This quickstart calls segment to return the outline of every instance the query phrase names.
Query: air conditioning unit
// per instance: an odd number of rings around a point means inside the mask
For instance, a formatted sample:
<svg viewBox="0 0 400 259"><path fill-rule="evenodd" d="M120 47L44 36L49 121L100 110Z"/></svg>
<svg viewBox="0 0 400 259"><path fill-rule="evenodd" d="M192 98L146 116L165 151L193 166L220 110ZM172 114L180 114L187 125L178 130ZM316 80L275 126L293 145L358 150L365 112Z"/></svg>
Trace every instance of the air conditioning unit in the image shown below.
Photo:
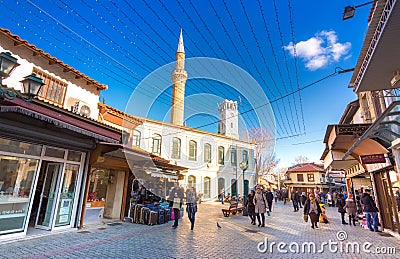
<svg viewBox="0 0 400 259"><path fill-rule="evenodd" d="M89 105L83 102L79 101L78 102L74 102L76 103L71 107L72 112L77 113L86 117L90 117L91 111Z"/></svg>

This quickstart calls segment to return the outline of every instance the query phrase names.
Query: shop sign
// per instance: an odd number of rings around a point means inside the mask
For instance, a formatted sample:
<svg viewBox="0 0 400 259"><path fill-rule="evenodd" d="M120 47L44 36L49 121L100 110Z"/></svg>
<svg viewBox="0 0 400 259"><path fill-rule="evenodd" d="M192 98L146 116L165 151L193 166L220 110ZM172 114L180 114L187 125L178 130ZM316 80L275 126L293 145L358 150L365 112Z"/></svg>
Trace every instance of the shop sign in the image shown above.
<svg viewBox="0 0 400 259"><path fill-rule="evenodd" d="M353 135L360 136L368 129L371 124L363 125L359 125L355 124L357 125L337 125L336 130L336 134L339 135Z"/></svg>
<svg viewBox="0 0 400 259"><path fill-rule="evenodd" d="M360 158L362 162L362 164L371 164L382 163L386 163L386 159L384 154L374 154L372 155L368 155L360 156Z"/></svg>

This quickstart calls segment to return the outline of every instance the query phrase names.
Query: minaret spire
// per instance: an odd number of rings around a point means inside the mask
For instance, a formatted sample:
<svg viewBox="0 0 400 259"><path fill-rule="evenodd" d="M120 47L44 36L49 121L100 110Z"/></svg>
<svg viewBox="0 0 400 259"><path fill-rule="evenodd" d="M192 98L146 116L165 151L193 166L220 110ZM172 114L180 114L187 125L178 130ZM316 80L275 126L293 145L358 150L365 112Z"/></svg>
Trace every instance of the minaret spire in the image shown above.
<svg viewBox="0 0 400 259"><path fill-rule="evenodd" d="M185 56L183 40L182 31L181 27L180 34L178 44L177 52L175 54L176 60L176 64L175 68L172 72L171 77L173 85L172 90L172 97L171 118L171 124L183 125L184 119L184 105L185 89L185 85L188 75L185 69Z"/></svg>
<svg viewBox="0 0 400 259"><path fill-rule="evenodd" d="M180 35L178 43L177 53L185 53L184 48L183 38L182 33L182 27L180 30Z"/></svg>

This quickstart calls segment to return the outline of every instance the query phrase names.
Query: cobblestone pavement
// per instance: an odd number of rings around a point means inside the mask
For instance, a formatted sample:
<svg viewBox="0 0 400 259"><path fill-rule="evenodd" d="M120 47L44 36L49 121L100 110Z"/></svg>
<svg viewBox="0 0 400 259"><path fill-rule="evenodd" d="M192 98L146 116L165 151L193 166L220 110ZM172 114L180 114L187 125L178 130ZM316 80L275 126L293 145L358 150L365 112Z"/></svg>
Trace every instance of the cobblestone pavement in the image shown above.
<svg viewBox="0 0 400 259"><path fill-rule="evenodd" d="M281 201L274 205L272 215L266 218L266 228L260 228L249 224L249 219L241 214L224 218L220 209L229 205L209 202L198 205L200 210L197 214L195 230L191 231L186 212L177 229L171 229L171 222L163 225L149 226L128 223L112 226L90 226L84 230L89 233L83 234L81 230L10 243L0 245L0 258L323 258L400 258L400 244L399 239L372 232L359 226L344 226L340 224L339 215L335 208L327 208L327 213L330 220L329 224L320 224L320 229L316 230L311 229L309 223L305 223L302 218L302 210L294 213L290 204L283 205ZM288 245L282 248L289 251L281 254L275 244L272 253L269 249L264 253L258 251L258 245L261 250L265 247L258 244L268 239L268 244L284 242ZM315 242L317 252L323 242L328 242L324 247L323 253L302 253L303 242ZM373 253L377 247L383 249L388 247L393 247L397 250L395 255L382 255ZM354 253L351 247L346 254L346 247L351 242L357 242L360 246L360 253ZM295 253L289 250L290 242L298 242L300 253ZM363 252L363 245L371 242L370 253ZM337 235L340 230L342 235L347 234L347 239L339 242ZM336 247L340 248L340 243L344 244L342 253L334 251ZM329 247L329 241L338 242L337 246ZM296 249L296 243L291 243L290 249ZM217 229L216 222L220 224L223 228Z"/></svg>

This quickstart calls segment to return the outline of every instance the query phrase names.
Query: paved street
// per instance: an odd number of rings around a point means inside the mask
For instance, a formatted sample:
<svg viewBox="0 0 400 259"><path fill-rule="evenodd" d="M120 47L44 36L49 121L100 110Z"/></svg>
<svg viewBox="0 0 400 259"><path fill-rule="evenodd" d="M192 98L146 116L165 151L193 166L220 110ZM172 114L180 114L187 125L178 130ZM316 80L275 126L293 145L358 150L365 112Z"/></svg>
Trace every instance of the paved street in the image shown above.
<svg viewBox="0 0 400 259"><path fill-rule="evenodd" d="M321 258L321 254L301 253L302 242L315 242L318 251L322 242L337 242L337 233L341 230L346 231L348 238L343 241L343 253L337 252L330 252L328 245L324 247L323 258L330 258L381 258L385 256L365 252L355 253L345 253L346 244L350 242L358 242L361 251L365 242L371 242L371 246L367 248L371 251L378 247L396 247L397 255L389 255L390 258L400 258L400 247L399 239L371 232L360 227L342 226L335 208L328 208L327 212L331 223L320 225L320 229L316 230L311 229L309 223L305 223L301 216L303 212L293 212L290 203L284 206L281 201L277 203L271 216L267 218L267 228L260 228L249 224L249 219L240 215L223 218L220 208L228 206L217 203L204 203L199 206L195 230L191 232L186 213L183 220L177 229L171 229L171 223L157 226L149 226L127 223L119 225L102 227L96 226L87 227L85 231L90 233L80 233L82 230L0 245L0 258L143 258L272 258ZM267 237L269 244L274 243L284 242L288 245L282 248L288 250L290 242L297 242L300 246L300 253L279 253L276 244L273 248L273 252L260 253L256 247ZM217 229L216 222L220 224L223 228ZM293 243L291 248L296 249Z"/></svg>

